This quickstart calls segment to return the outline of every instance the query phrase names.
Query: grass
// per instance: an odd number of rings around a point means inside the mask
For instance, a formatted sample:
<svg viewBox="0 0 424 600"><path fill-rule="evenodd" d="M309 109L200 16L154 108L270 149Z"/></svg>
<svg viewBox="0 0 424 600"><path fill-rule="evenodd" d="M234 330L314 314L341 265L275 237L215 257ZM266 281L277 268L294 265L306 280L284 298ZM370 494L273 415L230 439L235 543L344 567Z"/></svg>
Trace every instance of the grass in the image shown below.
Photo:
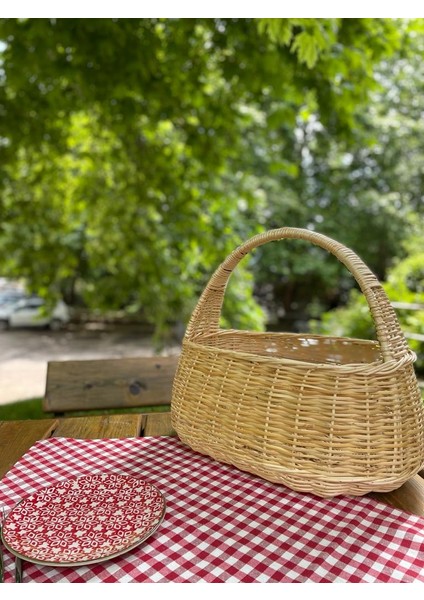
<svg viewBox="0 0 424 600"><path fill-rule="evenodd" d="M0 405L0 420L6 421L11 420L23 420L48 419L56 417L53 413L43 411L42 406L42 397L10 403L4 405ZM149 406L140 408L116 409L110 409L87 411L66 412L67 416L82 416L91 415L114 414L119 414L147 412L164 412L169 410L169 405L161 406Z"/></svg>

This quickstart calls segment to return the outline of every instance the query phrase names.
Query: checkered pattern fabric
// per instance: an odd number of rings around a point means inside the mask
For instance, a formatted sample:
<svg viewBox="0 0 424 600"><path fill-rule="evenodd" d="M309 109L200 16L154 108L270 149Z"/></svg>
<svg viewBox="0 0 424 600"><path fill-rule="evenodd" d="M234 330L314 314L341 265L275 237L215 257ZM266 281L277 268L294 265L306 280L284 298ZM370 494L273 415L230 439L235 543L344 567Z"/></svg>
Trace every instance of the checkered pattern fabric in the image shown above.
<svg viewBox="0 0 424 600"><path fill-rule="evenodd" d="M37 442L0 482L0 505L9 510L23 497L64 478L98 473L113 472L142 478L157 486L166 497L167 509L164 521L154 535L133 550L106 562L72 568L43 566L24 562L24 582L94 582L171 582L284 583L299 582L322 583L424 582L424 518L408 514L365 497L325 499L294 492L280 485L273 484L191 451L175 437L97 440L54 438ZM13 556L5 553L6 581L13 581Z"/></svg>

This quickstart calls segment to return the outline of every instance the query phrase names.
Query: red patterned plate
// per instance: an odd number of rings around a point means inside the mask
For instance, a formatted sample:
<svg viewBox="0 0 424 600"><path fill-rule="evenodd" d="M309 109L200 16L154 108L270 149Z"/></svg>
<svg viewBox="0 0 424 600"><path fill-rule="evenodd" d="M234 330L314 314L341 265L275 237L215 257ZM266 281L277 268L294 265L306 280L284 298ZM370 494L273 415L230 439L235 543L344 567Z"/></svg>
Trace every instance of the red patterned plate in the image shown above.
<svg viewBox="0 0 424 600"><path fill-rule="evenodd" d="M67 479L45 488L21 501L9 514L3 524L2 536L5 546L14 554L33 563L56 566L77 566L104 561L122 554L136 547L154 533L164 518L166 506L164 496L155 486L136 478L110 473Z"/></svg>

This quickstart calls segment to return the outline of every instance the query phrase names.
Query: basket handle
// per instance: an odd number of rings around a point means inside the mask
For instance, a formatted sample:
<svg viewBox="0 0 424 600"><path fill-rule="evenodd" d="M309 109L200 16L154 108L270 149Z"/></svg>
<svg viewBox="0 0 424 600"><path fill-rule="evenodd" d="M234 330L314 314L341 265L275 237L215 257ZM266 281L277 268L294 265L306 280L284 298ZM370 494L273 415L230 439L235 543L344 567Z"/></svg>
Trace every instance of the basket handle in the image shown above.
<svg viewBox="0 0 424 600"><path fill-rule="evenodd" d="M253 249L272 241L287 239L300 239L311 242L333 254L353 275L366 299L374 322L384 361L401 358L406 355L410 355L410 350L399 324L396 314L385 292L377 278L359 257L351 250L340 243L322 234L304 229L287 227L272 230L252 237L234 250L221 264L213 274L203 292L193 312L186 329L185 340L194 341L198 338L217 333L219 329L219 323L226 286L232 272L245 255Z"/></svg>

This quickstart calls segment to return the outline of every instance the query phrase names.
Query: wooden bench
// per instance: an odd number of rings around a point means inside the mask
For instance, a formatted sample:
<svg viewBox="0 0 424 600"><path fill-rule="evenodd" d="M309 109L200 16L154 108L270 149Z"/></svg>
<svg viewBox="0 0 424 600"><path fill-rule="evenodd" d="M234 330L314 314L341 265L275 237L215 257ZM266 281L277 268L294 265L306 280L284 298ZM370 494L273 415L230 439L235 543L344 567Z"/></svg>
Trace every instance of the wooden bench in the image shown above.
<svg viewBox="0 0 424 600"><path fill-rule="evenodd" d="M43 401L43 410L58 416L62 416L69 412L116 409L143 408L151 406L169 406L171 402L173 380L178 362L178 356L154 357L67 361L52 361L48 363L45 395Z"/></svg>

